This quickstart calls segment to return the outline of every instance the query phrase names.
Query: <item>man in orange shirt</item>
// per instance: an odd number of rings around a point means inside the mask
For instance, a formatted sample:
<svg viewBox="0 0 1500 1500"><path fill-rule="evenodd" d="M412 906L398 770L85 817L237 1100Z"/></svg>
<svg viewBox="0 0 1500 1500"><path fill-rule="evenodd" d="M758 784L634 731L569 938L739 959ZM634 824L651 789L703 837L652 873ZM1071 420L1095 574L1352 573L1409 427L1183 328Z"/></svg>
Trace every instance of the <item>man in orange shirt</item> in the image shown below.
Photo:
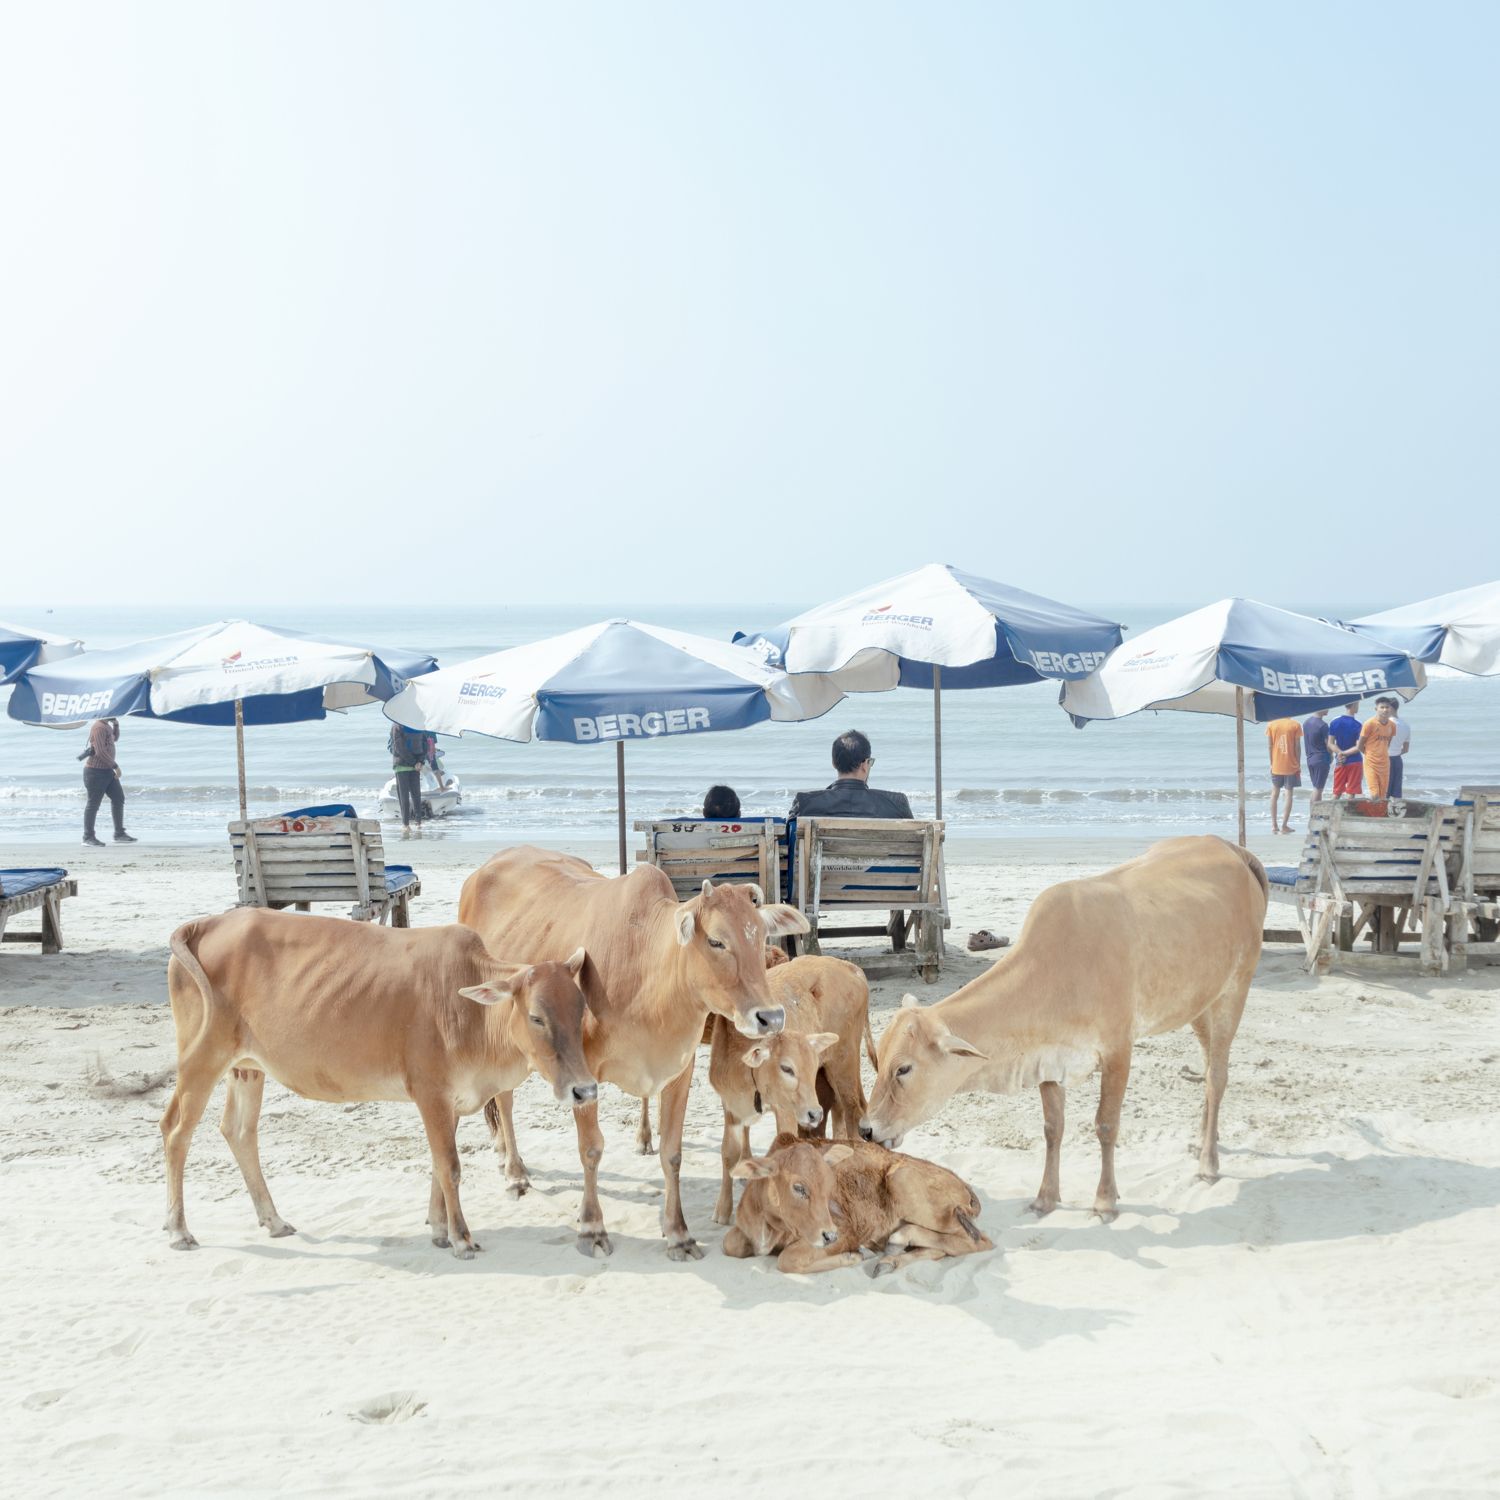
<svg viewBox="0 0 1500 1500"><path fill-rule="evenodd" d="M1300 785L1300 754L1302 726L1298 719L1285 718L1270 722L1265 728L1269 746L1272 785L1271 814L1273 833L1291 833L1290 815L1293 807L1294 789ZM1279 799L1284 789L1286 794L1286 806L1278 824Z"/></svg>
<svg viewBox="0 0 1500 1500"><path fill-rule="evenodd" d="M1392 721L1389 700L1377 700L1376 716L1363 725L1357 748L1363 755L1364 773L1366 795L1375 798L1385 798L1389 789L1390 767L1389 747L1398 727Z"/></svg>

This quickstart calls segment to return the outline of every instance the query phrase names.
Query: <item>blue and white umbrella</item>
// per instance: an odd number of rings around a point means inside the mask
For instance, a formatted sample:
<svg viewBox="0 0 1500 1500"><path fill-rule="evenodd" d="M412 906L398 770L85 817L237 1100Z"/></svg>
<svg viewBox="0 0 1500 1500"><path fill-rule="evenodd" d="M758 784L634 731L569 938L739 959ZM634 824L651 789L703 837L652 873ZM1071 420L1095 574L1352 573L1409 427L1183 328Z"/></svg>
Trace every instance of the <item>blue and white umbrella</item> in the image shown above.
<svg viewBox="0 0 1500 1500"><path fill-rule="evenodd" d="M407 727L447 735L479 734L520 742L539 740L575 744L616 743L621 871L625 865L624 743L738 729L768 720L795 721L819 717L841 700L843 693L823 676L790 677L737 645L618 618L447 668L413 681L385 705L386 716Z"/></svg>
<svg viewBox="0 0 1500 1500"><path fill-rule="evenodd" d="M941 739L941 689L986 688L1083 677L1096 668L1122 640L1122 627L1089 612L936 562L807 611L769 630L737 634L734 639L790 673L823 672L847 692L882 691L905 685L934 690L936 814L942 816Z"/></svg>
<svg viewBox="0 0 1500 1500"><path fill-rule="evenodd" d="M1423 662L1437 664L1470 674L1484 676L1500 675L1500 580L1345 622L1349 629L1402 650Z"/></svg>
<svg viewBox="0 0 1500 1500"><path fill-rule="evenodd" d="M82 650L82 643L76 640L52 635L23 627L0 622L0 686L12 682L24 671L34 665L74 655Z"/></svg>
<svg viewBox="0 0 1500 1500"><path fill-rule="evenodd" d="M246 812L243 725L290 723L324 718L325 713L383 700L400 690L408 678L435 670L437 661L426 653L317 639L302 633L232 619L112 648L84 651L63 660L38 663L25 671L14 686L7 712L13 719L55 727L70 727L94 719L130 715L236 728L241 818Z"/></svg>
<svg viewBox="0 0 1500 1500"><path fill-rule="evenodd" d="M1118 648L1094 673L1064 685L1060 702L1079 727L1094 719L1119 719L1147 709L1229 714L1237 719L1240 839L1244 839L1243 723L1262 723L1386 692L1409 700L1425 685L1424 669L1405 652L1326 622L1247 599L1225 599L1145 631Z"/></svg>

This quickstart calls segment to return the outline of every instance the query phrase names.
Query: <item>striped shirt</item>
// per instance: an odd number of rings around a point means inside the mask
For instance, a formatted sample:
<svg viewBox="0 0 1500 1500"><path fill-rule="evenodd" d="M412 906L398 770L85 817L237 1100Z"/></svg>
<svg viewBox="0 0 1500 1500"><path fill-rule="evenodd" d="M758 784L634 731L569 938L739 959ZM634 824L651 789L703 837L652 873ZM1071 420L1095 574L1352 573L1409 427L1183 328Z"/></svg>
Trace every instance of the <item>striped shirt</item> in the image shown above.
<svg viewBox="0 0 1500 1500"><path fill-rule="evenodd" d="M116 770L117 764L115 753L118 731L109 721L100 719L93 722L90 727L88 740L90 753L84 763L84 769Z"/></svg>

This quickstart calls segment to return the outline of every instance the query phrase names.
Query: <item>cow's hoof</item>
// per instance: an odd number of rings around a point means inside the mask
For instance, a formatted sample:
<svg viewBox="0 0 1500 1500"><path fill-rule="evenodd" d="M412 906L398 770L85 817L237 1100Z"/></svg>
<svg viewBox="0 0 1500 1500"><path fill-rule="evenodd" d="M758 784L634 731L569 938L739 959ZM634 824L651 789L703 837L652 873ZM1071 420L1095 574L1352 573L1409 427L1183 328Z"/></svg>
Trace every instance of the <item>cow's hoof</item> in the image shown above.
<svg viewBox="0 0 1500 1500"><path fill-rule="evenodd" d="M1114 1222L1118 1217L1118 1208L1112 1205L1104 1205L1096 1204L1091 1213L1105 1224Z"/></svg>
<svg viewBox="0 0 1500 1500"><path fill-rule="evenodd" d="M656 1147L652 1141L648 1140L646 1141L637 1141L636 1148L637 1154L644 1156L656 1155Z"/></svg>
<svg viewBox="0 0 1500 1500"><path fill-rule="evenodd" d="M1197 1179L1202 1182L1207 1183L1214 1183L1218 1181L1220 1177L1220 1173L1216 1170L1212 1171L1204 1171L1200 1170L1197 1174Z"/></svg>
<svg viewBox="0 0 1500 1500"><path fill-rule="evenodd" d="M525 1196L531 1188L529 1178L507 1181L505 1189L507 1195L513 1199L519 1199Z"/></svg>
<svg viewBox="0 0 1500 1500"><path fill-rule="evenodd" d="M1044 1217L1054 1211L1058 1204L1058 1200L1045 1197L1039 1195L1028 1207L1028 1211L1035 1214L1039 1217Z"/></svg>
<svg viewBox="0 0 1500 1500"><path fill-rule="evenodd" d="M283 1220L278 1226L268 1228L270 1237L275 1238L287 1237L298 1233L293 1226Z"/></svg>
<svg viewBox="0 0 1500 1500"><path fill-rule="evenodd" d="M704 1259L704 1249L690 1238L679 1243L670 1244L667 1249L668 1258L674 1261L699 1260Z"/></svg>
<svg viewBox="0 0 1500 1500"><path fill-rule="evenodd" d="M452 1253L454 1257L465 1261L474 1259L476 1253L481 1247L476 1244L468 1245L458 1244L452 1246Z"/></svg>
<svg viewBox="0 0 1500 1500"><path fill-rule="evenodd" d="M864 1268L867 1275L874 1279L886 1274L894 1272L897 1268L893 1260L886 1257L881 1257L870 1261Z"/></svg>
<svg viewBox="0 0 1500 1500"><path fill-rule="evenodd" d="M606 1232L600 1230L580 1233L575 1246L579 1253L589 1258L598 1259L607 1258L613 1254L613 1246Z"/></svg>
<svg viewBox="0 0 1500 1500"><path fill-rule="evenodd" d="M174 1250L192 1250L198 1248L198 1241L189 1233L184 1231L172 1238L169 1246Z"/></svg>
<svg viewBox="0 0 1500 1500"><path fill-rule="evenodd" d="M716 1225L727 1226L733 1223L733 1213L726 1213L716 1210L712 1216L712 1220Z"/></svg>
<svg viewBox="0 0 1500 1500"><path fill-rule="evenodd" d="M431 1241L434 1246L438 1248L449 1248L451 1242L446 1234L434 1234Z"/></svg>

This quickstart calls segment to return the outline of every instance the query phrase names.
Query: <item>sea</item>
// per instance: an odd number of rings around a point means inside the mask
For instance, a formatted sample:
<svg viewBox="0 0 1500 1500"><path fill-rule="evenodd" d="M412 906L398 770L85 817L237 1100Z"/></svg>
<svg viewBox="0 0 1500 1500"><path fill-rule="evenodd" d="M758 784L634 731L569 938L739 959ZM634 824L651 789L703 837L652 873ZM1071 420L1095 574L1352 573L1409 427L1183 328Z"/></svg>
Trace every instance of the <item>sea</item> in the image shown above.
<svg viewBox="0 0 1500 1500"><path fill-rule="evenodd" d="M1234 722L1214 716L1161 711L1077 729L1059 707L1055 683L942 695L944 811L949 837L1134 835L1145 839L1201 830L1232 834L1235 822ZM875 749L874 785L906 792L918 817L934 811L932 694L901 688L887 693L850 695L819 721L762 724L743 731L628 743L627 814L630 820L696 814L711 783L735 787L745 813L784 813L796 791L832 780L828 748L837 732L861 728ZM446 665L613 617L635 618L719 638L776 623L806 606L782 603L666 607L644 600L601 607L513 608L492 604L355 607L224 606L222 615L344 639L425 648ZM429 826L428 836L488 842L611 839L616 825L615 751L612 745L517 744L472 736L441 740L447 770L462 781L462 805L455 814ZM127 718L119 745L129 829L147 843L219 840L237 811L233 730ZM378 705L308 723L246 730L250 815L338 800L372 816L391 773L386 721ZM1500 683L1437 670L1403 715L1413 731L1405 778L1407 796L1451 799L1461 783L1500 783ZM83 731L43 729L0 716L0 843L74 844L81 838ZM182 608L58 607L50 611L0 608L0 613L97 646L115 645L204 623L211 612ZM1193 605L1116 605L1084 603L1137 633L1184 612ZM1246 725L1252 827L1262 813L1269 783L1263 730ZM1349 618L1399 601L1363 600L1336 605L1288 602L1305 613Z"/></svg>

